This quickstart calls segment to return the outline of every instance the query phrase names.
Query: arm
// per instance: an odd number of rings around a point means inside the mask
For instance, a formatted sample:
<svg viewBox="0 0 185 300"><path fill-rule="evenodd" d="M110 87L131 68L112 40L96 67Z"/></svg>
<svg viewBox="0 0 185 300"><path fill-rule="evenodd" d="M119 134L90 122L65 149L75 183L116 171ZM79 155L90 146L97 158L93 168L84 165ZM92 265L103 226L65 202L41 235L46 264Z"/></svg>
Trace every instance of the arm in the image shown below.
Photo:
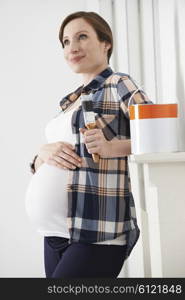
<svg viewBox="0 0 185 300"><path fill-rule="evenodd" d="M80 132L84 135L84 142L86 145L88 153L92 154L95 153L99 154L101 158L106 158L123 157L131 154L131 139L120 139L106 140L102 131L102 129L92 129L88 130L84 128L79 128ZM119 81L117 85L118 100L120 101L120 109L123 113L127 119L129 121L128 104L147 104L152 103L148 97L143 90L139 89L138 88L133 79L129 76L122 76ZM125 133L121 131L120 134L121 136L125 136ZM129 100L133 100L130 103ZM129 134L126 135L129 137ZM127 126L127 124L124 125Z"/></svg>
<svg viewBox="0 0 185 300"><path fill-rule="evenodd" d="M93 153L98 153L102 158L106 158L123 157L131 154L131 140L129 139L121 140L115 139L110 141L105 138L103 133L101 129L92 129L88 130L84 128L79 128L80 132L84 135L84 142L86 145L88 153L92 154Z"/></svg>
<svg viewBox="0 0 185 300"><path fill-rule="evenodd" d="M122 157L127 156L131 154L131 140L129 139L125 139L127 140L115 140L109 141L110 145L110 156L108 157Z"/></svg>
<svg viewBox="0 0 185 300"><path fill-rule="evenodd" d="M62 169L74 169L77 167L81 167L81 163L82 161L81 157L79 157L75 151L75 146L71 144L66 142L59 141L54 143L49 143L42 145L38 153L30 164L31 172L34 174L39 167L44 163L50 164L51 165L56 166Z"/></svg>
<svg viewBox="0 0 185 300"><path fill-rule="evenodd" d="M127 119L129 119L129 106L135 104L151 104L153 103L149 98L145 92L140 88L138 86L135 82L132 77L128 75L129 76L122 76L119 80L117 86L117 90L118 96L120 103L120 107Z"/></svg>

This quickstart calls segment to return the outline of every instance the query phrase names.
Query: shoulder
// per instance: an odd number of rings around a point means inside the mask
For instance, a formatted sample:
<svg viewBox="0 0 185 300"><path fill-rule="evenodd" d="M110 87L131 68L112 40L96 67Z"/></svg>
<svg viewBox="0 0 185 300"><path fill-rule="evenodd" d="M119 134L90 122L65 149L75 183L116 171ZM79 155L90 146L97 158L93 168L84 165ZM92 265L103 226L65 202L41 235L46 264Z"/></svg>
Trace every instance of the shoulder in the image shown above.
<svg viewBox="0 0 185 300"><path fill-rule="evenodd" d="M105 85L110 85L114 86L114 87L120 83L123 83L127 81L132 81L133 83L133 80L131 76L127 73L119 72L114 72L104 81Z"/></svg>
<svg viewBox="0 0 185 300"><path fill-rule="evenodd" d="M110 89L112 93L115 93L115 92L122 97L126 95L130 96L129 95L129 93L131 93L137 89L138 89L138 85L134 79L132 78L130 74L121 72L114 72L105 80L104 85L104 89Z"/></svg>

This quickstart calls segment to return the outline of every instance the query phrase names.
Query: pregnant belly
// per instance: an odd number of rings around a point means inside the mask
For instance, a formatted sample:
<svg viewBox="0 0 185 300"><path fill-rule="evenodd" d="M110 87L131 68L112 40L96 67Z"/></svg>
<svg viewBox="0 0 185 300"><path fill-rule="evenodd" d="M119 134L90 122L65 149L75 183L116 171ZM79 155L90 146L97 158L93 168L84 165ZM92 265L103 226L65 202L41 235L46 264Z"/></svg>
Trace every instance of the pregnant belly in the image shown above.
<svg viewBox="0 0 185 300"><path fill-rule="evenodd" d="M26 192L26 200L25 198L26 205L26 209L27 213L32 221L38 225L50 222L58 222L63 219L62 216L67 217L67 194L66 187L68 175L68 170L64 170L54 166L44 163L40 167L37 171L32 177Z"/></svg>

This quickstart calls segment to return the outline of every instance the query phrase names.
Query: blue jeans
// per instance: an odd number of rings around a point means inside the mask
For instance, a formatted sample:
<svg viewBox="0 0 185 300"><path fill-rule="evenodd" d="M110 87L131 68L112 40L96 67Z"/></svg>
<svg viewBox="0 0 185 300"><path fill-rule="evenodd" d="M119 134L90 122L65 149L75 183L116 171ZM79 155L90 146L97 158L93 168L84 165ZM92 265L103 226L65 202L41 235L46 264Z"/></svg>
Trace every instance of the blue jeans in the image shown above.
<svg viewBox="0 0 185 300"><path fill-rule="evenodd" d="M46 277L49 278L103 278L116 278L119 274L122 268L124 262L126 250L126 245L100 245L96 244L74 243L69 244L67 238L57 237L44 237L44 260Z"/></svg>

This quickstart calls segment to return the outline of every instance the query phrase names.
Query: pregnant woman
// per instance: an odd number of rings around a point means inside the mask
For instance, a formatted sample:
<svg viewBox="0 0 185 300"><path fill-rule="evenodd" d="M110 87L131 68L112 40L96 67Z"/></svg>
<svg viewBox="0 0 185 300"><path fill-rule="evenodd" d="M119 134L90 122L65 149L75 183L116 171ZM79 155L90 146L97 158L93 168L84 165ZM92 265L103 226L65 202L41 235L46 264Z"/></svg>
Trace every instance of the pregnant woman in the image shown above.
<svg viewBox="0 0 185 300"><path fill-rule="evenodd" d="M131 152L128 106L128 102L136 104L151 102L143 91L139 90L133 79L128 74L115 72L108 66L113 47L113 41L111 29L105 20L96 13L81 11L67 16L60 27L59 38L64 50L64 56L68 64L74 72L82 75L82 85L62 99L60 103L61 112L46 125L45 132L47 144L41 146L31 165L33 175L26 193L26 209L30 219L44 239L44 257L46 277L54 278L107 277L117 278L125 260L130 254L139 237L139 229L137 225L134 201L131 190L127 157ZM88 130L85 126L81 94L90 96L96 121L96 128ZM99 154L99 162L94 162L92 154Z"/></svg>

